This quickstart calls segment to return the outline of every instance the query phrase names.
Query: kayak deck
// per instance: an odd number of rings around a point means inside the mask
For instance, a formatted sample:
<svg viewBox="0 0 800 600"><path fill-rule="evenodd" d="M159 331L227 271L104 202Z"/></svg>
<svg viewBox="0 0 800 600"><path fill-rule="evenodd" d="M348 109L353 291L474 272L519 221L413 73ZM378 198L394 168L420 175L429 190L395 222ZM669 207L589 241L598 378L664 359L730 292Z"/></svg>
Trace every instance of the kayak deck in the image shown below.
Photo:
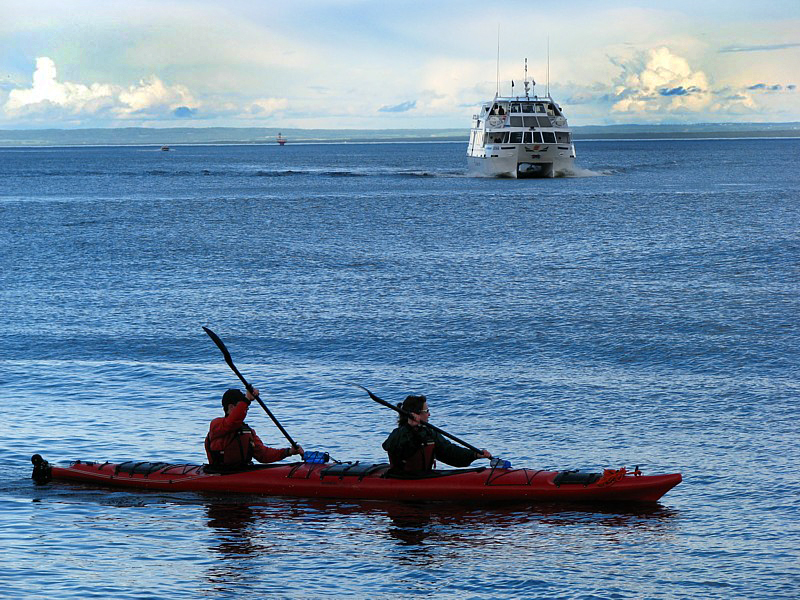
<svg viewBox="0 0 800 600"><path fill-rule="evenodd" d="M604 474L569 471L547 471L524 468L512 469L485 467L439 470L420 476L396 476L389 472L389 464L341 463L331 464L297 463L257 465L233 472L219 472L205 465L146 462L105 463L76 461L66 467L52 466L39 457L38 466L35 455L33 478L41 483L51 480L83 482L106 486L155 490L232 493L319 498L414 500L421 501L515 501L605 503L654 503L682 480L681 474L643 475L638 471L606 470Z"/></svg>

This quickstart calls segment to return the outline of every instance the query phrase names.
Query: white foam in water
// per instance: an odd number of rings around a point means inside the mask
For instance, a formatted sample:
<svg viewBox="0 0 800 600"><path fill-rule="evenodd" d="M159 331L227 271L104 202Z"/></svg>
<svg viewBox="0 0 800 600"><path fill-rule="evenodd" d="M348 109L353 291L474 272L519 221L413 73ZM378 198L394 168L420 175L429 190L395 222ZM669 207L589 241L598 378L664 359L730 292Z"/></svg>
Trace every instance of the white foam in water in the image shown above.
<svg viewBox="0 0 800 600"><path fill-rule="evenodd" d="M610 172L606 171L595 171L575 166L560 170L556 172L556 177L596 177L610 175Z"/></svg>

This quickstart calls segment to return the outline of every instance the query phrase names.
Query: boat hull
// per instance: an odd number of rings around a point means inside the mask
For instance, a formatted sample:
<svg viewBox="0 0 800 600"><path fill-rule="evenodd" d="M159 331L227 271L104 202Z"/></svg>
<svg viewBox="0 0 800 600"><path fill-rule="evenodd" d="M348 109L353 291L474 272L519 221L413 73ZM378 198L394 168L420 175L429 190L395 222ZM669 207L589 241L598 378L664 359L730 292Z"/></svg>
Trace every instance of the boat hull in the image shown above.
<svg viewBox="0 0 800 600"><path fill-rule="evenodd" d="M573 172L574 162L574 156L553 156L543 160L540 154L532 155L522 150L514 148L514 149L497 150L488 156L467 156L468 172L471 176L486 177L511 178L549 178L567 175Z"/></svg>
<svg viewBox="0 0 800 600"><path fill-rule="evenodd" d="M388 476L388 464L366 465L358 463L346 463L338 465L297 463L255 466L246 470L233 473L209 473L206 466L157 463L125 463L119 464L76 461L67 467L49 466L49 479L60 481L73 481L113 487L185 492L241 493L274 496L288 496L312 498L370 499L432 501L523 502L566 502L616 504L627 503L654 503L681 481L681 474L645 476L620 472L609 481L607 477L587 483L573 483L558 477L560 472L528 469L505 469L486 467L436 471L430 476L419 478L399 478Z"/></svg>

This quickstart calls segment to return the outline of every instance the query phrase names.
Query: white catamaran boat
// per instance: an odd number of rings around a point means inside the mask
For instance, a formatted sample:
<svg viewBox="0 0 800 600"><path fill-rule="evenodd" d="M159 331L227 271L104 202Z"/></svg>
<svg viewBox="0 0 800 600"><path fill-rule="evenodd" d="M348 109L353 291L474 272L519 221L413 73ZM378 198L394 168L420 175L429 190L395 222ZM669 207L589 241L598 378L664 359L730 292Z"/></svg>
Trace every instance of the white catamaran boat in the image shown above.
<svg viewBox="0 0 800 600"><path fill-rule="evenodd" d="M467 155L469 174L482 176L520 178L544 178L569 173L574 165L576 153L566 118L561 109L549 94L545 98L530 94L536 83L528 80L526 59L524 87L525 96L514 96L512 82L512 96L502 97L496 94L493 101L483 103L478 114L473 116Z"/></svg>

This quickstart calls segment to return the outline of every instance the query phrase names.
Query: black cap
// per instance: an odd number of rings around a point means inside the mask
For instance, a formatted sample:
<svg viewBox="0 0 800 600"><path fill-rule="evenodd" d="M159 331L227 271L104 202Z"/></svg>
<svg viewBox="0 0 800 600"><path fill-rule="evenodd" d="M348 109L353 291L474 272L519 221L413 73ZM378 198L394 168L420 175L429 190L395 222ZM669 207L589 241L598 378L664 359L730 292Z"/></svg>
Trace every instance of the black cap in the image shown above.
<svg viewBox="0 0 800 600"><path fill-rule="evenodd" d="M241 390L237 389L229 389L222 395L222 405L224 409L229 405L238 403L242 401L248 402L245 394Z"/></svg>

